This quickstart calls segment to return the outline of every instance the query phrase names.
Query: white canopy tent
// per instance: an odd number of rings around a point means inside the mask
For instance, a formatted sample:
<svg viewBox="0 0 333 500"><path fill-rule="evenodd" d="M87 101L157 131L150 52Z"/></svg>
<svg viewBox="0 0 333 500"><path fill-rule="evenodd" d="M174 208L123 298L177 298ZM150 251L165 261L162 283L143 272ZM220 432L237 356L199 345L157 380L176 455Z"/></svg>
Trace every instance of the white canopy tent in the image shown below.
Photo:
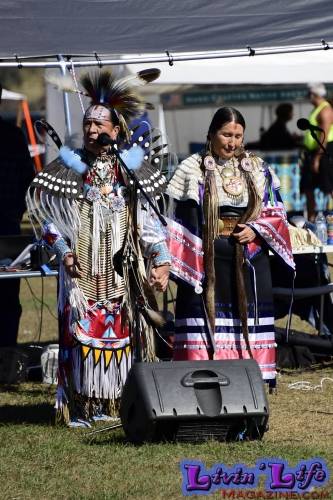
<svg viewBox="0 0 333 500"><path fill-rule="evenodd" d="M180 94L185 91L190 92L194 85L199 85L195 90L200 91L200 84L213 85L224 84L232 86L237 85L239 90L240 85L252 83L257 89L262 83L259 77L249 71L242 69L242 62L238 60L230 60L226 61L200 61L188 63L183 62L171 67L161 64L153 65L161 69L160 78L153 84L140 88L141 92L145 93L146 100L154 105L155 110L149 112L152 123L168 136L168 141L176 152L182 155L188 152L189 142L201 142L205 139L207 125L218 105L214 104L193 107L189 106L164 109L162 102L163 98L162 94L171 93ZM245 115L247 122L246 140L251 143L259 138L259 130L263 125L266 129L274 118L274 109L278 103L277 101L263 102L236 102L230 103L237 107ZM65 118L61 103L62 96L52 86L47 85L47 119L55 128L63 139L64 138L65 126ZM70 95L69 100L71 112L71 120L72 132L77 135L75 143L78 147L81 143L81 132L82 112L77 95ZM294 101L294 117L288 128L293 132L297 132L296 122L298 118L307 116L311 108L310 103L305 99ZM276 71L276 76L283 72L283 79L280 74L279 83L290 86L294 83L292 75L297 75L297 71L281 71ZM146 65L128 65L124 70L132 72L142 69ZM227 62L234 76L229 83L228 79L229 71L224 71L224 62ZM306 73L303 69L302 78L297 79L297 83L305 85L308 81ZM267 74L274 73L269 64L262 70ZM248 61L242 60L246 66ZM272 82L276 83L273 75ZM193 72L187 70L191 67Z"/></svg>
<svg viewBox="0 0 333 500"><path fill-rule="evenodd" d="M161 69L160 77L152 87L158 93L173 90L172 86L182 85L211 84L301 84L312 81L323 81L327 83L333 83L333 49L315 53L311 52L261 55L253 57L189 61L176 62L171 66L167 63L154 63L154 67ZM150 65L136 64L127 65L128 71L134 73Z"/></svg>
<svg viewBox="0 0 333 500"><path fill-rule="evenodd" d="M160 78L153 84L142 90L152 95L146 96L150 100L153 95L179 91L183 86L200 85L274 85L278 84L285 85L304 84L315 81L322 81L326 83L333 83L333 51L327 50L315 54L311 52L261 55L252 57L176 62L171 66L167 63L155 63L154 67L160 68L161 73ZM205 128L216 108L207 106L195 111L188 108L181 111L170 110L165 112L163 118L159 110L159 116L168 131L169 137L178 152L185 153L188 143L196 140L200 137L204 138ZM254 105L243 103L239 106L248 119L247 139L252 142L258 139L260 126L267 127L274 118L274 108L277 103L273 102L262 107L262 112L253 113ZM308 115L311 106L303 100L294 104L294 118L289 126L293 133L297 131L296 123L298 118ZM149 65L130 64L126 66L128 73L135 73Z"/></svg>
<svg viewBox="0 0 333 500"><path fill-rule="evenodd" d="M0 67L58 67L64 74L70 67L125 64L132 67L131 71L142 69L144 62L151 66L164 62L159 86L151 86L150 91L154 92L163 85L179 84L277 83L288 82L303 83L313 79L328 82L332 81L333 13L330 0L279 0L273 3L266 0L244 0L240 3L229 0L216 0L212 2L203 2L199 0L149 0L28 0L1 1ZM74 132L71 128L68 96L64 95L64 108L68 132Z"/></svg>
<svg viewBox="0 0 333 500"><path fill-rule="evenodd" d="M154 62L171 60L175 61L214 58L245 57L251 54L316 51L328 48L333 42L333 13L330 0L279 0L274 3L266 0L244 0L240 3L229 0L216 0L212 3L199 0L121 0L30 0L1 1L0 66L27 66L58 67L62 64L70 66L72 60L77 64L97 64L101 62L117 64L120 56L126 56L128 62ZM59 59L60 54L64 57L64 62Z"/></svg>

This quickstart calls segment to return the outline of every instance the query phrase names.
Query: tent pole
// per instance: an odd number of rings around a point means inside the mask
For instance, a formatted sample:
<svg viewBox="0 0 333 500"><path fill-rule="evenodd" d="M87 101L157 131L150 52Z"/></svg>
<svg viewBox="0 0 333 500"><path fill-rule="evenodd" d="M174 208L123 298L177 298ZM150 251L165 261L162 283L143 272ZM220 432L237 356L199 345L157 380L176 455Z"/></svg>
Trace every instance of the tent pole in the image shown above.
<svg viewBox="0 0 333 500"><path fill-rule="evenodd" d="M68 93L64 91L63 92L63 98L65 117L65 127L66 125L65 141L66 143L66 139L70 137L72 134L71 116L70 115L69 104ZM62 55L58 55L57 58L59 62L59 67L63 76L66 76L66 71L67 65Z"/></svg>

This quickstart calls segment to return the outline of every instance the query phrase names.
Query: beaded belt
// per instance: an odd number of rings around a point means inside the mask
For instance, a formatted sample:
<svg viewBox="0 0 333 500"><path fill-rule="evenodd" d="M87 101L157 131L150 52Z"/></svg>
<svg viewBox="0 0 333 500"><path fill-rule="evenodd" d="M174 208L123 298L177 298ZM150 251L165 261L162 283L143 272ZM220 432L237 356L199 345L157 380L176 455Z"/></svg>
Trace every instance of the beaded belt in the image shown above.
<svg viewBox="0 0 333 500"><path fill-rule="evenodd" d="M227 216L219 218L218 223L218 235L221 236L230 236L234 230L239 221L240 217L230 217Z"/></svg>

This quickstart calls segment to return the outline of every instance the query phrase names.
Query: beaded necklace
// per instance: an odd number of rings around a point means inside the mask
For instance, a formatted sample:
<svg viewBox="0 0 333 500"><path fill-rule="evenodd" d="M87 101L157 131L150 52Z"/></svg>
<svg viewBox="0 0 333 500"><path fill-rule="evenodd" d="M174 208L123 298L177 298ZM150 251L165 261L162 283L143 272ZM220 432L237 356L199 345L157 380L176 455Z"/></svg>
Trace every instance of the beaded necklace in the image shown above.
<svg viewBox="0 0 333 500"><path fill-rule="evenodd" d="M236 205L242 202L244 197L245 185L245 180L240 169L238 167L238 160L235 158L231 158L233 159L227 161L220 170L218 163L216 166L216 169L220 176L222 181L222 187L225 192L230 199L232 204Z"/></svg>

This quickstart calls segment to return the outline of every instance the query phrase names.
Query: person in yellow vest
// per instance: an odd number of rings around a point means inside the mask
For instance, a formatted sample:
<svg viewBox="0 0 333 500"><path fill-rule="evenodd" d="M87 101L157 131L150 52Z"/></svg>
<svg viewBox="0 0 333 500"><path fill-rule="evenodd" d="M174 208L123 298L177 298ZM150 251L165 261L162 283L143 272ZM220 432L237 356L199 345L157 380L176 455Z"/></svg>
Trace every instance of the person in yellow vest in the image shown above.
<svg viewBox="0 0 333 500"><path fill-rule="evenodd" d="M331 105L326 98L327 93L325 86L321 83L308 84L309 94L309 99L314 107L309 117L310 124L321 128L323 132L315 132L319 140L327 151L327 155L323 154L323 150L319 148L318 144L311 134L310 130L307 130L304 137L304 156L301 177L301 190L306 196L307 203L308 219L313 221L315 217L315 205L314 190L317 186L326 194L333 192L333 110Z"/></svg>

